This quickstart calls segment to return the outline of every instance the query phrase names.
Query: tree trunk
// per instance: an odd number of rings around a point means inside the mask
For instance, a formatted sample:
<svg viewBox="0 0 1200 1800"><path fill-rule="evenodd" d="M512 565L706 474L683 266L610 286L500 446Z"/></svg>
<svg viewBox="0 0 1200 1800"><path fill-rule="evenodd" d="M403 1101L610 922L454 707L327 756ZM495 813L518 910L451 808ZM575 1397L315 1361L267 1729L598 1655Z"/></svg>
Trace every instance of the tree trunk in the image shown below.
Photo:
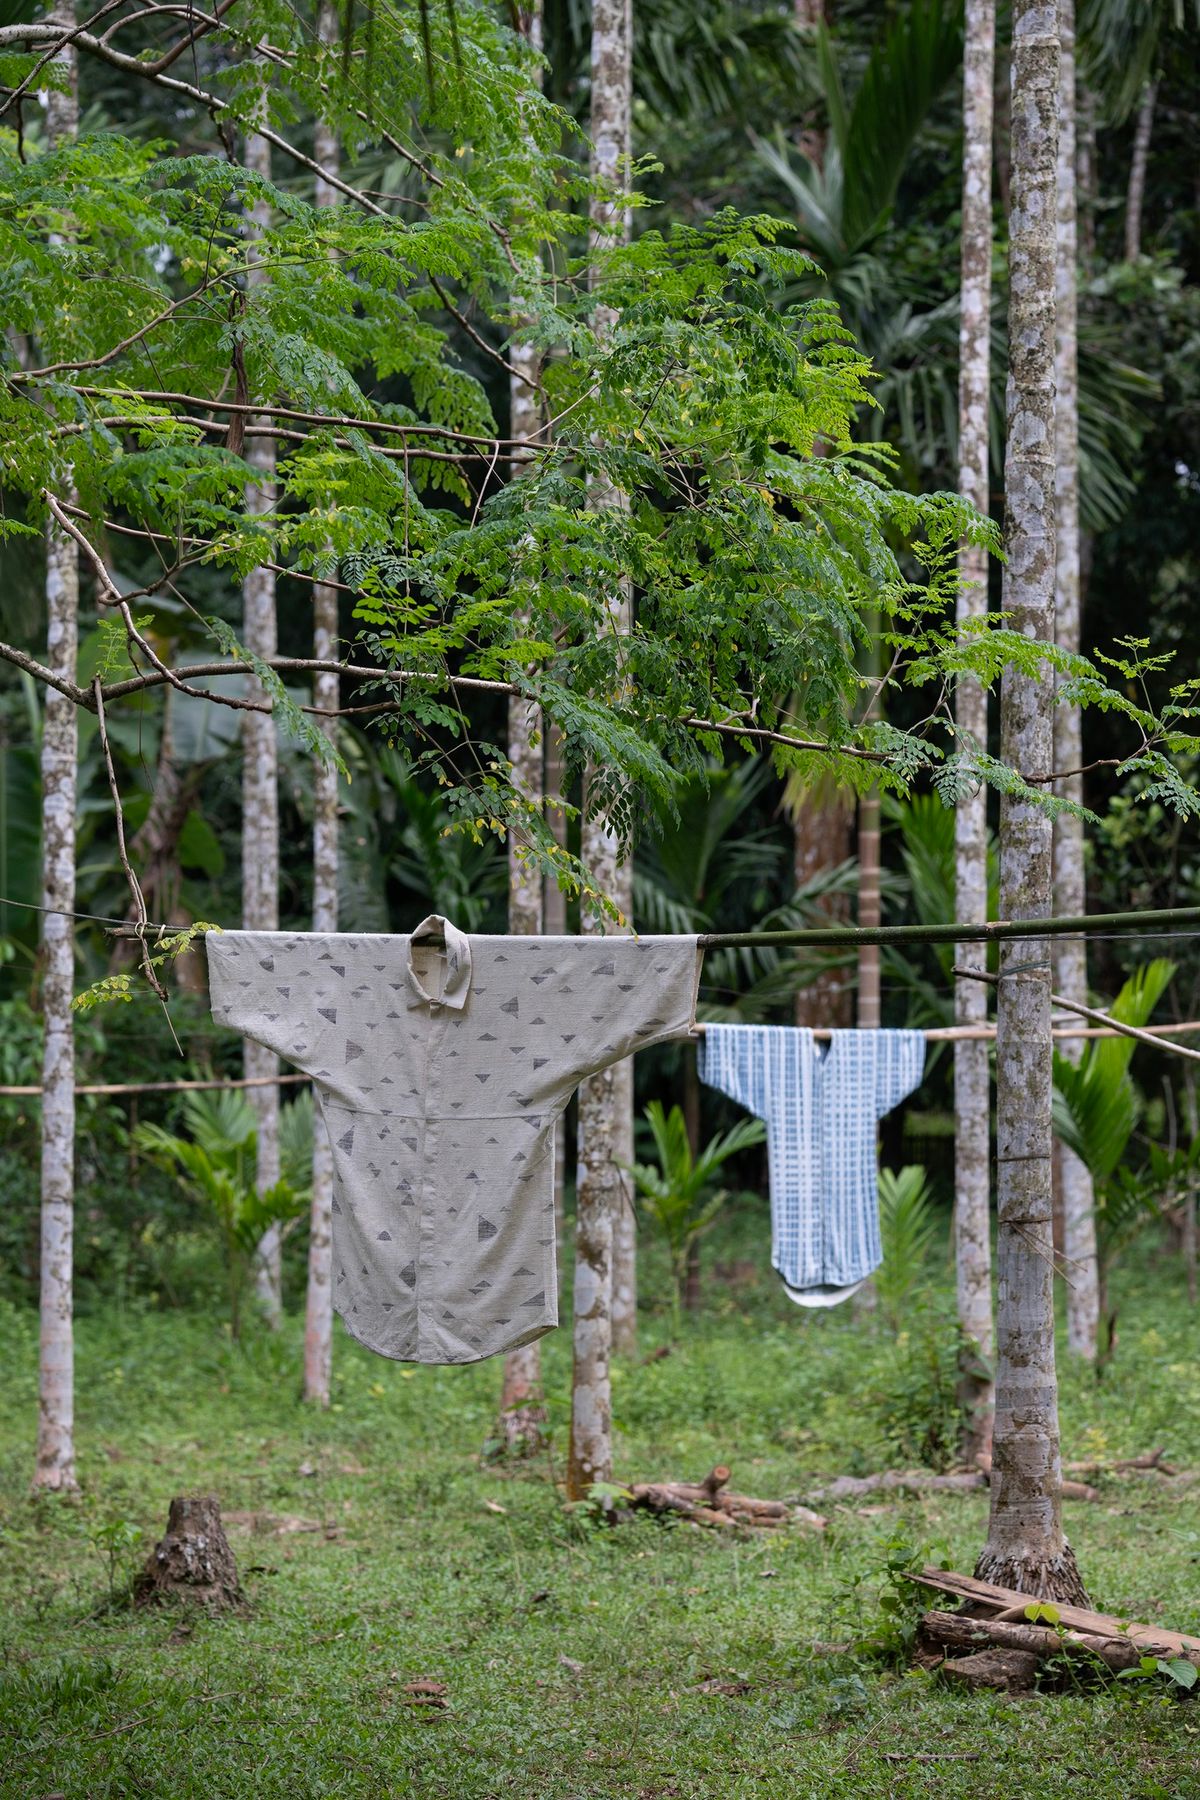
<svg viewBox="0 0 1200 1800"><path fill-rule="evenodd" d="M183 1599L218 1611L239 1604L242 1597L235 1559L222 1524L219 1504L215 1496L175 1497L170 1504L166 1533L152 1551L134 1586L135 1601L142 1606L159 1601Z"/></svg>
<svg viewBox="0 0 1200 1800"><path fill-rule="evenodd" d="M616 1171L613 1230L612 1319L613 1350L617 1355L633 1356L637 1347L637 1222L630 1177L625 1171L634 1159L634 1064L631 1058L617 1065L614 1084L614 1101L617 1121L616 1152L620 1165ZM631 881L625 881L622 905L628 916L632 904ZM697 1264L694 1286L694 1304L699 1302L699 1269ZM621 875L631 877L632 871L625 867Z"/></svg>
<svg viewBox="0 0 1200 1800"><path fill-rule="evenodd" d="M544 778L548 823L558 843L565 848L567 839L567 825L561 809L564 780L562 733L552 724L547 733L544 751ZM565 1112L556 1124L554 1143L554 1190L557 1269L560 1289L562 1285L565 1248L565 1191L567 1116ZM544 930L547 935L561 936L567 934L565 897L556 880L546 879L543 888L543 908Z"/></svg>
<svg viewBox="0 0 1200 1800"><path fill-rule="evenodd" d="M1189 1305L1196 1307L1198 1299L1197 1239L1197 1219L1196 1186L1194 1180L1189 1180L1182 1199L1183 1211L1181 1238L1181 1249L1184 1261ZM1185 1064L1183 1094L1190 1138L1194 1140L1200 1127L1200 1115L1194 1071Z"/></svg>
<svg viewBox="0 0 1200 1800"><path fill-rule="evenodd" d="M1096 100L1089 88L1077 80L1076 129L1076 175L1077 247L1079 263L1086 276L1095 268L1096 257L1097 159L1096 124Z"/></svg>
<svg viewBox="0 0 1200 1800"><path fill-rule="evenodd" d="M1127 194L1125 226L1125 261L1136 262L1141 255L1142 217L1158 81L1154 79L1148 83L1143 95L1136 121Z"/></svg>
<svg viewBox="0 0 1200 1800"><path fill-rule="evenodd" d="M506 1454L527 1455L540 1446L547 1415L542 1399L540 1342L535 1341L508 1353L504 1360L498 1432ZM516 695L508 700L508 752L514 783L536 809L542 807L545 795L542 710ZM514 935L540 935L545 929L544 884L541 871L528 863L520 836L510 830L508 842L508 931ZM510 348L510 436L515 440L531 438L542 423L538 392L539 358L535 346L516 337ZM537 50L543 45L541 0L519 13L521 32ZM518 480L529 453L517 451L512 460L511 479Z"/></svg>
<svg viewBox="0 0 1200 1800"><path fill-rule="evenodd" d="M42 1000L44 1032L42 1073L39 1418L33 1488L68 1492L77 1488L74 1460L73 1320L73 1226L75 1129L73 999L77 781L77 725L75 705L65 694L46 689L41 750L42 811ZM76 680L79 591L77 546L50 520L46 545L47 667L71 680ZM73 46L55 59L67 77L66 91L48 90L47 135L51 148L75 137L78 129L77 66ZM69 30L76 22L73 0L66 0L51 13L52 22ZM63 469L64 500L76 501L70 469ZM64 244L61 235L51 234L51 248Z"/></svg>
<svg viewBox="0 0 1200 1800"><path fill-rule="evenodd" d="M1067 651L1079 652L1081 632L1077 332L1077 259L1074 0L1058 0L1062 44L1057 179L1056 396L1055 427L1056 453L1056 642ZM1097 1259L1093 1183L1086 1165L1066 1144L1058 1145L1069 1349L1089 1360L1095 1360L1098 1328ZM1054 824L1054 911L1066 916L1083 915L1086 907L1083 823L1079 818L1064 814ZM1053 956L1056 991L1069 1000L1088 1004L1086 940L1056 937ZM1057 704L1053 724L1054 768L1077 771L1083 762L1081 709ZM1083 798L1082 776L1073 775L1055 784L1055 793L1078 803ZM1067 1039L1064 1054L1077 1062L1083 1045Z"/></svg>
<svg viewBox="0 0 1200 1800"><path fill-rule="evenodd" d="M334 1176L332 1148L324 1120L314 1106L312 1176L304 1351L304 1399L327 1408L331 1398L333 1318L332 1289L332 1211ZM337 931L339 855L338 770L318 759L313 765L313 881L312 914L314 932L331 933ZM338 593L336 586L320 583L313 590L314 659L325 661L336 659L339 647ZM334 176L339 172L339 150L336 136L322 117L314 126L314 158ZM313 704L330 712L339 705L340 683L336 672L319 672L313 679ZM338 24L333 6L321 5L318 28L323 42L336 43ZM314 200L319 207L338 204L338 190L318 177ZM336 734L336 721L332 716L317 720L331 742Z"/></svg>
<svg viewBox="0 0 1200 1800"><path fill-rule="evenodd" d="M996 0L968 0L965 21L959 408L959 491L985 516L990 511L990 335L992 232L991 184ZM954 1230L958 1321L967 1346L960 1366L960 1392L967 1418L963 1450L967 1460L990 1450L994 1399L991 1365L994 1353L990 1215L990 1062L987 1042L962 1040L954 1045L955 1185ZM987 917L987 789L982 781L956 808L956 918L962 922L984 922ZM983 548L964 544L959 553L960 589L957 612L960 629L988 610L988 558ZM963 680L956 692L956 723L963 749L987 749L988 713L986 689L976 680ZM958 980L955 991L955 1024L976 1029L987 1020L987 988L980 981ZM983 945L963 949L962 960L985 964Z"/></svg>
<svg viewBox="0 0 1200 1800"><path fill-rule="evenodd" d="M572 1410L567 1486L568 1498L583 1498L593 1483L609 1481L612 1469L610 1360L613 1347L613 1252L615 1219L623 1202L619 1160L632 1160L631 1086L612 1067L582 1084L579 1095ZM626 181L630 142L632 23L631 0L595 0L592 17L591 172L594 179L612 185ZM601 890L608 892L628 922L631 911L631 870L620 862L616 839L603 819L587 817L587 792L581 828L581 856ZM590 240L593 255L629 236L629 209L592 199ZM608 629L618 633L629 630L631 596L623 581L610 596ZM625 497L606 483L595 482L589 501L596 508L626 505ZM594 328L601 339L616 321L607 309L597 308ZM585 933L598 929L586 909L581 924ZM618 1285L628 1288L627 1274Z"/></svg>
<svg viewBox="0 0 1200 1800"><path fill-rule="evenodd" d="M819 875L846 862L853 855L853 815L851 799L830 782L810 785L785 800L785 808L791 812L793 839L793 881L796 892L804 888ZM803 1027L848 1027L851 1023L851 986L844 965L824 969L815 980L794 995L794 1024ZM819 908L820 921L845 923L849 917L849 895L830 895Z"/></svg>
<svg viewBox="0 0 1200 1800"><path fill-rule="evenodd" d="M881 821L879 790L873 787L860 798L858 809L858 925L864 928L876 928L881 922ZM876 944L861 946L858 957L858 987L857 1024L859 1029L878 1029L881 1023L880 947Z"/></svg>
<svg viewBox="0 0 1200 1800"><path fill-rule="evenodd" d="M247 712L243 716L243 919L246 930L278 930L278 798L276 733L272 714ZM271 568L259 567L244 580L244 640L247 648L265 660L277 655L275 577ZM273 1085L247 1089L257 1122L257 1188L262 1193L279 1180L279 1089ZM266 1231L258 1246L255 1286L267 1323L276 1329L282 1321L281 1237L277 1225ZM257 475L244 494L248 513L269 514L276 504L275 449L270 437L250 438L244 456ZM266 278L254 255L255 238L270 225L269 209L264 201L256 201L251 209L248 248L250 290ZM271 1052L247 1040L243 1057L246 1078L267 1078L278 1073L278 1058ZM271 173L270 145L259 135L247 136L244 158L247 169L269 178ZM250 684L256 697L265 697L257 682Z"/></svg>
<svg viewBox="0 0 1200 1800"><path fill-rule="evenodd" d="M1051 1015L1048 941L1044 938L1005 943L1001 951L997 1025L998 1286L996 1403L989 1533L976 1574L1037 1597L1077 1601L1084 1597L1080 1576L1062 1527L1062 1482L1055 1361L1051 1219ZM1010 230L1008 427L1005 476L1007 516L1004 604L1012 629L1045 641L1053 635L1054 521L1055 182L1059 99L1059 49L1055 16L1042 0L1014 0L1012 12L1012 204ZM1001 916L1032 920L1049 914L1052 893L1051 825L1044 812L1019 797L1001 798ZM1001 691L1001 755L1022 774L1045 776L1053 755L1049 682L1008 668Z"/></svg>

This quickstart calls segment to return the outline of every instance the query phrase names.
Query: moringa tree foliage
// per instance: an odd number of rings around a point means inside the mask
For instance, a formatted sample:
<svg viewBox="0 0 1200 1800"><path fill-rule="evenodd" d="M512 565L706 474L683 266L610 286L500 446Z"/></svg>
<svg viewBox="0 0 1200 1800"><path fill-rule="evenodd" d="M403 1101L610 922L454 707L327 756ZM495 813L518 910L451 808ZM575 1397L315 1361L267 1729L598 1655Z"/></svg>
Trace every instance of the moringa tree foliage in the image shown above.
<svg viewBox="0 0 1200 1800"><path fill-rule="evenodd" d="M307 607L313 582L337 580L356 635L343 649L353 699L442 791L458 829L518 833L534 861L602 905L477 721L491 693L524 692L563 733L569 769L595 768L588 799L626 833L643 798L670 808L673 789L731 746L771 752L778 764L901 789L928 773L947 800L982 778L1011 791L1024 783L953 732L953 684L968 668L990 686L1006 663L1033 670L1045 653L995 620L962 639L954 631L955 549L963 537L995 548L990 527L954 494L917 497L889 486L889 452L859 435L873 374L826 297L785 304L810 264L779 243L776 222L721 212L701 226L657 230L650 215L632 244L608 250L589 286L585 256L588 183L572 156L570 121L538 91L534 52L489 9L455 0L454 11L377 0L339 47L320 40L314 15L266 0L229 0L192 24L170 7L104 8L74 35L83 79L105 95L104 127L48 151L34 126L32 94L52 80L62 29L45 21L0 26L0 281L8 333L0 342L0 535L41 534L48 512L75 538L109 636L99 676L108 718L169 681L206 691L206 670L253 669L266 683L277 718L319 756L336 754L286 683L312 664L263 666L243 649L214 595L266 562L288 579L279 604ZM1062 694L1124 714L1129 766L1183 810L1195 800L1173 768L1191 690L1162 718L1136 698L1137 645L1111 668L1065 657ZM863 721L859 652L873 612L881 619L887 682L920 689L915 727ZM545 428L518 443L506 434L508 344L517 328L540 348ZM266 433L278 447L278 504L265 515L246 510L247 447ZM343 143L339 207L314 205L313 121L320 116ZM274 183L237 165L237 141L253 128L272 144ZM186 673L159 655L159 611L192 632ZM635 595L634 630L618 639L603 630L610 598L624 580ZM270 208L252 249L265 278L248 282L248 214L257 200ZM594 482L628 494L629 510L588 510ZM16 645L0 654L44 681L49 672ZM78 704L96 710L95 685L66 685ZM600 339L592 321L600 308L620 321ZM1049 772L1026 771L1050 805Z"/></svg>

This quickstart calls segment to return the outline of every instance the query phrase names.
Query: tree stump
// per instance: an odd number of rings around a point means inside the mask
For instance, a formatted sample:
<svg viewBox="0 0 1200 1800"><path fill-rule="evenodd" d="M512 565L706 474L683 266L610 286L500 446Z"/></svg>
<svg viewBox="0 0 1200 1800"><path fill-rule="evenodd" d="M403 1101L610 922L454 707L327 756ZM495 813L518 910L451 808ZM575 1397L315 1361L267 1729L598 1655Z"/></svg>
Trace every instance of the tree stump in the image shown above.
<svg viewBox="0 0 1200 1800"><path fill-rule="evenodd" d="M218 1611L241 1603L242 1595L235 1560L221 1521L219 1500L214 1495L176 1498L170 1504L166 1533L151 1553L134 1586L135 1603L143 1606L170 1598L182 1598Z"/></svg>

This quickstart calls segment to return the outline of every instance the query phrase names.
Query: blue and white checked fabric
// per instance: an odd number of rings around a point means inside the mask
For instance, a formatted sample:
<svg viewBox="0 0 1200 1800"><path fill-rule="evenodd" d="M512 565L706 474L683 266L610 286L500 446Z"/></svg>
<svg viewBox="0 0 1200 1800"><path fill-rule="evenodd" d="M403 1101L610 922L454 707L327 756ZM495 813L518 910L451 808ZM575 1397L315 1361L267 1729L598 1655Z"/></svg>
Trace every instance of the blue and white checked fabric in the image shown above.
<svg viewBox="0 0 1200 1800"><path fill-rule="evenodd" d="M881 1263L877 1184L877 1122L920 1084L925 1060L925 1035L918 1031L851 1030L835 1032L824 1052L809 1028L708 1024L699 1051L699 1076L766 1121L769 1158L773 1264L793 1301L806 1306L832 1305L848 1297Z"/></svg>

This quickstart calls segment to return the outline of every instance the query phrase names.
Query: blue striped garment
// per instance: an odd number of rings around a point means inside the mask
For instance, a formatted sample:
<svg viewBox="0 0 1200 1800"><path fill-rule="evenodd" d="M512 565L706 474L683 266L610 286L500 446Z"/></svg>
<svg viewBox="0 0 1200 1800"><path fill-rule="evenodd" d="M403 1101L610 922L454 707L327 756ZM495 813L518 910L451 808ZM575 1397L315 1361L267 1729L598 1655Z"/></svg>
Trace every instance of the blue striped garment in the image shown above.
<svg viewBox="0 0 1200 1800"><path fill-rule="evenodd" d="M848 1297L881 1263L877 1184L877 1121L921 1083L925 1056L925 1035L918 1031L847 1030L833 1033L827 1052L817 1046L811 1029L754 1025L708 1024L698 1053L700 1077L766 1121L769 1157L773 1264L793 1301L806 1306L832 1305Z"/></svg>

